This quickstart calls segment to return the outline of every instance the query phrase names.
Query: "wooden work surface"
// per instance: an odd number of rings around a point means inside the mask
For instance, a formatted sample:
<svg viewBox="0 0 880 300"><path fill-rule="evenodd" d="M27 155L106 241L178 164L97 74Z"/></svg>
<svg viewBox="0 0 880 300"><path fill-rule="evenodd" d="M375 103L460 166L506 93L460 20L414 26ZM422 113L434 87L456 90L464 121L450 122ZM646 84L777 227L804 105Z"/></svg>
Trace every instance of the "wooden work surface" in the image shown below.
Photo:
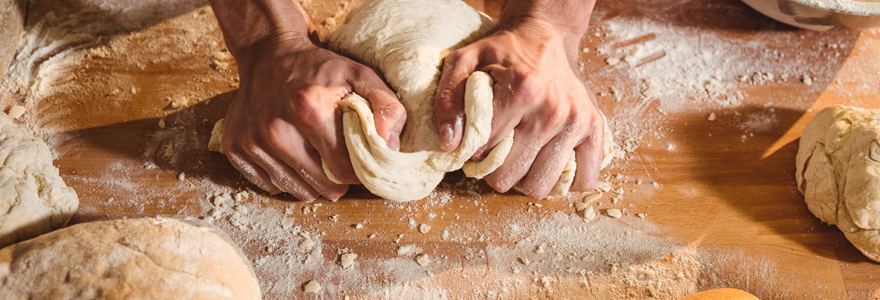
<svg viewBox="0 0 880 300"><path fill-rule="evenodd" d="M288 195L248 197L253 227L242 231L223 218L215 221L238 241L255 264L266 298L430 298L440 294L450 298L650 298L649 285L659 298L673 298L705 288L728 287L742 288L764 299L880 299L880 265L865 258L836 227L824 225L808 211L795 185L795 157L802 128L820 108L837 103L880 109L880 32L810 32L782 25L733 0L599 1L581 52L582 72L598 98L621 147L631 150L604 170L603 179L624 194L606 193L593 205L601 212L597 224L581 234L615 242L612 229L623 228L621 235L642 234L645 240L678 251L699 252L699 265L677 275L645 273L628 282L612 280L629 265L649 264L669 257L642 257L592 269L587 273L529 270L544 260L524 263L514 254L510 269L491 270L507 263L492 261L499 249L517 249L518 240L551 239L555 236L508 235L510 227L575 226L559 221L561 216L576 216L571 203L581 201L581 195L538 201L515 193L497 194L481 182L465 179L453 172L430 198L403 205L381 201L361 187L354 187L338 202L300 203ZM214 190L235 193L250 186L221 154L208 152L206 145L214 122L222 118L238 87L234 62L226 58L229 68L217 67L210 57L223 49L222 37L211 10L199 3L180 1L119 2L118 6L75 5L71 0L30 5L29 30L52 10L57 24L77 8L85 11L75 24L58 31L42 28L42 39L30 38L48 49L33 63L40 79L28 88L10 91L15 84L7 78L3 104L24 103L29 112L21 119L49 142L64 180L79 194L80 207L72 223L136 214L208 215ZM261 224L278 224L280 218L314 237L327 264L308 262L295 246L303 238L293 231L288 239L262 234ZM651 74L654 65L689 69L678 75L711 71L724 88L695 93L683 77L679 88L665 88L671 72ZM304 4L323 36L334 26L325 21L335 13L340 24L353 3L313 0ZM339 280L321 274L345 274L332 269L339 248L359 254L355 269L364 279ZM396 256L400 245L416 245L433 259L424 271L417 264L381 265ZM325 294L303 295L300 286L312 279L321 281ZM469 1L476 7L497 16L501 4L496 1ZM92 26L101 40L65 35ZM624 208L624 217L612 220L604 214L606 208ZM171 102L181 96L189 99L186 108L172 109ZM148 13L127 15L126 2ZM269 259L286 256L297 259L274 265ZM630 62L624 57L641 55L632 49L652 52ZM404 276L391 271L408 268L420 271ZM608 275L606 292L594 278ZM677 62L684 50L700 54ZM659 96L650 92L652 82L660 81ZM420 223L432 226L428 233L419 233ZM46 40L71 38L59 46ZM165 156L167 145L174 145L174 156ZM621 63L609 65L608 57L622 58ZM812 85L803 84L803 75L811 76ZM53 55L68 55L65 60L52 60ZM667 280L653 276L680 276Z"/></svg>

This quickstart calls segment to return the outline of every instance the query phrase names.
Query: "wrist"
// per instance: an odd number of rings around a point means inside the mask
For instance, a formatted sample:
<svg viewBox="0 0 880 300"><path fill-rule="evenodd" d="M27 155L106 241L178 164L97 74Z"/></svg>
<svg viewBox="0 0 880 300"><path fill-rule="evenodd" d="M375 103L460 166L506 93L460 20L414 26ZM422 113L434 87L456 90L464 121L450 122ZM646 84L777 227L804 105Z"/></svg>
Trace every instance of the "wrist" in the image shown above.
<svg viewBox="0 0 880 300"><path fill-rule="evenodd" d="M278 44L286 44L286 46L307 46L318 41L318 37L311 21L297 1L285 0L250 0L246 1L232 0L211 0L211 5L214 11L223 34L227 47L235 58L240 66L249 64L258 53L270 50Z"/></svg>
<svg viewBox="0 0 880 300"><path fill-rule="evenodd" d="M240 68L253 65L256 60L261 57L270 57L274 56L280 52L297 52L319 47L306 35L280 30L272 32L268 33L262 36L251 39L249 43L233 45L227 42L227 46L230 52L235 59Z"/></svg>
<svg viewBox="0 0 880 300"><path fill-rule="evenodd" d="M508 0L504 6L499 21L499 30L515 30L519 28L527 28L527 30L538 30L546 35L554 35L562 38L567 52L575 53L579 44L588 27L595 0Z"/></svg>

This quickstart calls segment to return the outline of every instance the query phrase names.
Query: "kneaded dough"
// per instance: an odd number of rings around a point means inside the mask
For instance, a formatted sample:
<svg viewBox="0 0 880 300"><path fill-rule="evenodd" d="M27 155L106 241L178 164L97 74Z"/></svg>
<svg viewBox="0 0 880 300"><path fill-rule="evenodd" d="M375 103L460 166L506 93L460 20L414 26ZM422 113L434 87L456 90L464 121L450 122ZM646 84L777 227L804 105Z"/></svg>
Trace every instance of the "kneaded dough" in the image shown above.
<svg viewBox="0 0 880 300"><path fill-rule="evenodd" d="M347 22L328 35L327 42L329 48L380 71L386 80L397 93L407 113L407 119L401 137L400 152L390 149L376 131L374 119L368 100L356 94L347 95L339 103L343 116L343 132L354 170L361 182L374 194L393 201L411 201L426 197L440 182L446 173L462 169L468 177L481 178L495 171L504 161L511 149L515 137L512 133L504 139L480 162L468 161L477 149L488 143L493 113L493 79L485 72L475 72L467 79L465 95L465 120L462 142L458 148L449 153L441 151L437 124L433 110L434 95L440 75L440 67L444 57L455 50L485 36L493 30L497 22L458 0L372 0L350 12ZM550 196L564 196L573 182L576 166L573 152L565 170L552 189ZM611 133L606 125L602 167L606 166L614 156L614 145ZM211 151L222 152L219 146L224 128L222 120L215 125L209 145ZM340 183L328 168L326 162L322 162L325 173L332 182Z"/></svg>
<svg viewBox="0 0 880 300"><path fill-rule="evenodd" d="M801 138L796 161L796 178L800 192L804 195L806 204L811 212L822 221L832 225L837 225L851 243L870 259L880 262L880 110L871 110L838 105L828 107L819 112L807 125Z"/></svg>
<svg viewBox="0 0 880 300"><path fill-rule="evenodd" d="M351 12L348 21L327 37L329 47L334 50L380 71L386 80L398 94L408 116L402 135L400 151L391 150L376 132L368 101L354 94L345 97L340 103L343 113L344 133L354 169L361 182L374 194L393 201L409 201L424 198L439 184L445 173L464 168L467 176L479 178L492 172L503 163L513 143L514 135L509 136L481 162L467 162L474 152L487 142L491 131L493 88L492 78L482 72L474 72L467 81L465 97L465 119L463 139L458 149L448 153L441 151L437 125L433 110L433 102L443 58L456 49L482 38L494 29L495 21L458 0L375 0L364 4ZM573 180L575 162L573 157L553 191L554 196L565 195ZM610 161L613 142L610 132L606 130L606 150L604 162ZM335 177L324 168L330 178Z"/></svg>
<svg viewBox="0 0 880 300"><path fill-rule="evenodd" d="M0 112L0 248L65 226L78 207L78 198L74 190L66 186L59 174L58 169L52 165L52 156L46 143L32 134L25 128L15 123L4 113Z"/></svg>
<svg viewBox="0 0 880 300"><path fill-rule="evenodd" d="M208 226L204 222L190 218L156 216L119 219L78 224L33 239L0 249L0 299L261 299L260 287L248 261L242 252L223 232Z"/></svg>

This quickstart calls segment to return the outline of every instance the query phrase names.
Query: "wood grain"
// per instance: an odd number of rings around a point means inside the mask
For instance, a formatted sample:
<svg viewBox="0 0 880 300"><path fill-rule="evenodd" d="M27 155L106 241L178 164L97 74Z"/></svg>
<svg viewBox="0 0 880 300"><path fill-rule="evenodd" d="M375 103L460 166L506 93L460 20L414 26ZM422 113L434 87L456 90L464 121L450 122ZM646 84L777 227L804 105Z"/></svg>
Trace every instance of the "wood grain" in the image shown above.
<svg viewBox="0 0 880 300"><path fill-rule="evenodd" d="M806 208L794 182L794 161L802 128L819 109L835 103L880 109L880 65L876 61L880 48L880 32L808 32L774 22L735 0L599 1L588 33L581 45L591 50L581 54L582 74L592 88L621 142L638 135L639 147L603 171L603 178L626 192L616 205L610 192L600 199L601 208L625 207L623 224L640 219L634 215L641 212L657 230L650 235L671 240L680 247L707 252L719 274L704 274L701 280L749 291L763 299L880 299L880 265L863 257L836 228L820 223ZM104 58L87 57L66 70L76 76L46 99L28 99L1 93L4 105L23 100L30 110L24 121L49 140L64 178L78 193L82 203L73 223L132 214L162 214L205 215L205 196L215 190L239 190L250 186L221 154L207 152L206 146L213 123L224 116L237 88L235 63L227 70L214 70L207 59L222 48L222 37L209 9L201 7L166 14L162 20L112 34L99 45L125 44L125 50ZM322 201L319 208L286 196L259 195L261 205L295 215L295 224L313 232L322 232L322 255L332 262L338 248L349 248L366 261L393 258L399 244L418 244L434 257L447 256L449 260L411 284L446 288L451 298L473 298L465 291L497 289L487 277L490 262L482 255L490 245L512 247L518 240L503 234L507 225L518 221L539 222L557 212L574 215L571 199L538 201L513 193L497 194L484 184L465 180L460 173L451 173L444 182L450 202L424 201L398 205L379 200L361 187L353 187L340 202ZM621 18L663 24L684 30L713 35L735 44L760 43L763 48L785 54L783 60L807 60L802 70L831 70L816 77L812 87L802 83L796 73L789 81L760 85L738 82L734 88L745 93L739 105L722 106L699 100L677 111L660 113L660 103L644 102L639 82L632 80L626 67L611 68L596 48L630 40L603 34L607 24ZM332 30L321 22L335 15L340 21L356 3L312 0L305 6L322 35ZM531 281L511 298L544 298L591 297L571 290L550 294ZM771 114L775 121L766 130L747 132L741 128L749 115ZM651 122L657 132L629 133L618 128L640 121ZM267 242L255 239L241 245L252 258L266 251ZM497 16L501 1L466 1ZM168 99L183 95L192 101L185 109L170 109ZM414 231L408 219L433 226L425 235ZM615 101L607 92L613 86L624 92L621 101ZM756 281L756 270L773 274L769 281ZM443 229L456 233L460 241L444 240ZM829 59L828 43L844 45ZM192 37L193 24L202 24L204 34ZM169 159L162 154L173 143L176 154ZM748 53L755 60L767 59L762 52ZM282 294L264 290L268 298L283 298ZM640 291L626 298L650 298ZM713 123L706 119L711 112L719 118ZM353 296L382 298L379 293ZM645 65L670 58L666 55ZM260 280L278 280L269 275Z"/></svg>

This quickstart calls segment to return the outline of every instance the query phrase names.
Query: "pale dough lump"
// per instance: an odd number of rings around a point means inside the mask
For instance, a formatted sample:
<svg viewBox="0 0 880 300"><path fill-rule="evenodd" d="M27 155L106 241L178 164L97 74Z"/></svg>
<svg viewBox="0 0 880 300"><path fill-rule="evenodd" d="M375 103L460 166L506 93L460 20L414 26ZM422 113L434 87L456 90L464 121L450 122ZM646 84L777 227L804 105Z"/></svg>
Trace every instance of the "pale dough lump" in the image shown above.
<svg viewBox="0 0 880 300"><path fill-rule="evenodd" d="M796 179L800 190L810 211L823 222L837 226L851 243L870 259L880 262L880 110L871 110L837 105L828 107L819 112L807 125L801 138L796 161Z"/></svg>
<svg viewBox="0 0 880 300"><path fill-rule="evenodd" d="M79 200L74 190L66 186L59 174L59 170L52 164L52 155L46 143L32 134L25 128L15 123L5 114L0 111L0 247L4 247L16 242L37 236L67 225L68 221L78 208Z"/></svg>
<svg viewBox="0 0 880 300"><path fill-rule="evenodd" d="M0 299L199 299L212 300L229 299L244 300L261 299L261 290L249 262L242 252L223 232L193 218L153 216L117 219L78 224L43 235L33 239L0 249Z"/></svg>

